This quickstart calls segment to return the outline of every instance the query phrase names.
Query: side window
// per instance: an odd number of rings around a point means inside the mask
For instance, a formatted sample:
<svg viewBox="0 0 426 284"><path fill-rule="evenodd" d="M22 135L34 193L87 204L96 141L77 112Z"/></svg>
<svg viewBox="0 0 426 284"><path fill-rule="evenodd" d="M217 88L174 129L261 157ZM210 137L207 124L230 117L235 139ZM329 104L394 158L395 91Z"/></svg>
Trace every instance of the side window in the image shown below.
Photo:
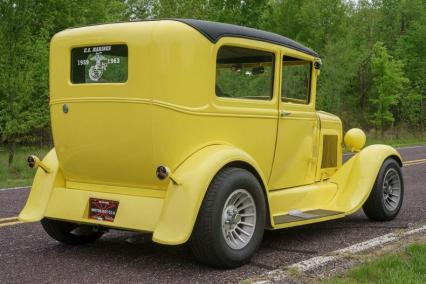
<svg viewBox="0 0 426 284"><path fill-rule="evenodd" d="M311 62L295 58L284 56L283 60L282 73L282 81L281 96L283 102L287 102L303 104L308 104L310 95L311 71Z"/></svg>
<svg viewBox="0 0 426 284"><path fill-rule="evenodd" d="M270 100L273 94L274 54L270 52L238 47L228 46L223 46L218 51L216 63L216 95L219 97L240 98L247 99Z"/></svg>

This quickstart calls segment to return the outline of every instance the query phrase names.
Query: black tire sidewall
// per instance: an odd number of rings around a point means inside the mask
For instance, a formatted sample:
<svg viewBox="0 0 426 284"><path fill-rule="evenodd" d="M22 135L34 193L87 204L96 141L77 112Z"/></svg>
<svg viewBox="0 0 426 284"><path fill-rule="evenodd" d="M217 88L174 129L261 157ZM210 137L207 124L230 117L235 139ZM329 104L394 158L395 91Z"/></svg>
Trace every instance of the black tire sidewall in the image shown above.
<svg viewBox="0 0 426 284"><path fill-rule="evenodd" d="M41 220L41 222L43 228L48 235L54 239L62 243L70 245L80 245L94 242L104 234L101 232L94 232L88 235L82 235L80 236L72 234L71 231L78 227L79 225L74 223L52 219L45 218Z"/></svg>
<svg viewBox="0 0 426 284"><path fill-rule="evenodd" d="M258 181L251 173L241 169L235 169L235 171L224 180L221 183L214 202L213 223L213 245L217 255L221 258L224 263L228 263L229 266L238 266L248 261L258 248L262 240L265 223L265 200L262 188ZM253 198L256 206L256 221L255 230L251 239L247 245L241 249L237 250L230 248L223 237L222 228L222 213L227 199L231 194L233 192L239 189L244 189L248 191Z"/></svg>
<svg viewBox="0 0 426 284"><path fill-rule="evenodd" d="M380 208L384 215L385 219L392 219L396 217L400 210L402 206L404 193L404 187L401 169L398 163L394 159L390 158L385 160L382 166L378 177L375 183L376 198L380 201ZM388 210L385 205L384 193L383 184L386 172L391 168L395 169L398 173L401 184L400 200L398 206L392 211Z"/></svg>

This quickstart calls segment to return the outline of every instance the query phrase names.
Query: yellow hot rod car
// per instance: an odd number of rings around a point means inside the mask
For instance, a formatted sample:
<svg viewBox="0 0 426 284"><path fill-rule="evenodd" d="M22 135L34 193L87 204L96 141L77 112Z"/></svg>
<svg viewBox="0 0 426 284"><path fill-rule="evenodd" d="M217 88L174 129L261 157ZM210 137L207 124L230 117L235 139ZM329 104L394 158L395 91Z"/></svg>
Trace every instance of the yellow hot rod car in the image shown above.
<svg viewBox="0 0 426 284"><path fill-rule="evenodd" d="M29 166L38 167L27 203L19 216L20 220L28 222L40 221L48 234L58 241L69 244L80 244L96 241L108 228L151 233L153 242L172 245L188 242L196 258L209 265L220 267L236 267L250 260L261 242L264 229L278 229L340 218L363 208L367 216L375 220L391 220L399 213L403 197L402 162L397 150L385 145L374 145L363 148L366 136L360 129L352 129L342 136L342 124L338 117L315 109L317 78L320 72L321 61L317 53L292 40L276 34L235 25L188 19L171 19L100 25L68 29L55 35L50 45L50 106L54 148L41 160L34 156L28 158ZM342 165L342 143L356 154Z"/></svg>

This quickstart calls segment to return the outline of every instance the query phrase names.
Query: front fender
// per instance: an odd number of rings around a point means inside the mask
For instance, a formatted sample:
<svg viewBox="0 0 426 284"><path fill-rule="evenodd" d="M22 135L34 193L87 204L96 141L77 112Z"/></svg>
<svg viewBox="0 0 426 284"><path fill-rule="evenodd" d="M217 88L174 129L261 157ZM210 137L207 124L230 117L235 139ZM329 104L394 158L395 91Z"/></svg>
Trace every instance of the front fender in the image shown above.
<svg viewBox="0 0 426 284"><path fill-rule="evenodd" d="M365 148L355 155L340 168L328 181L338 185L338 193L333 202L337 211L345 212L348 215L358 210L364 203L367 199L373 187L380 169L383 163L387 158L392 157L396 158L402 166L402 160L400 154L392 147L385 145L372 145Z"/></svg>
<svg viewBox="0 0 426 284"><path fill-rule="evenodd" d="M64 187L65 182L62 174L59 168L59 165L55 149L54 148L43 158L43 163L51 169L51 173L46 173L42 168L38 168L32 184L31 191L25 206L19 215L19 220L26 222L33 222L41 220L44 216L52 191L56 187Z"/></svg>
<svg viewBox="0 0 426 284"><path fill-rule="evenodd" d="M252 157L243 151L232 146L226 145L212 145L204 148L192 155L180 165L173 174L181 183L178 185L172 182L169 184L160 219L153 234L153 241L160 243L173 245L184 243L189 239L205 194L210 183L219 170L231 162L238 161L244 162L250 164L258 173L262 179L263 184L265 184L265 179L257 164Z"/></svg>

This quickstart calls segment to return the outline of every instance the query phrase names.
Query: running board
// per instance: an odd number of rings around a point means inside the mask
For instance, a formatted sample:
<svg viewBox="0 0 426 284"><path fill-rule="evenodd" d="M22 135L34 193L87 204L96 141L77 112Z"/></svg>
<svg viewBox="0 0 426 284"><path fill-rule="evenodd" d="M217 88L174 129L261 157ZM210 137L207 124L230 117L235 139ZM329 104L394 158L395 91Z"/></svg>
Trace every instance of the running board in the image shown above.
<svg viewBox="0 0 426 284"><path fill-rule="evenodd" d="M319 209L307 211L293 210L288 212L290 213L282 215L274 216L274 223L277 224L281 224L301 221L331 216L336 215L343 214L344 212L335 211Z"/></svg>

